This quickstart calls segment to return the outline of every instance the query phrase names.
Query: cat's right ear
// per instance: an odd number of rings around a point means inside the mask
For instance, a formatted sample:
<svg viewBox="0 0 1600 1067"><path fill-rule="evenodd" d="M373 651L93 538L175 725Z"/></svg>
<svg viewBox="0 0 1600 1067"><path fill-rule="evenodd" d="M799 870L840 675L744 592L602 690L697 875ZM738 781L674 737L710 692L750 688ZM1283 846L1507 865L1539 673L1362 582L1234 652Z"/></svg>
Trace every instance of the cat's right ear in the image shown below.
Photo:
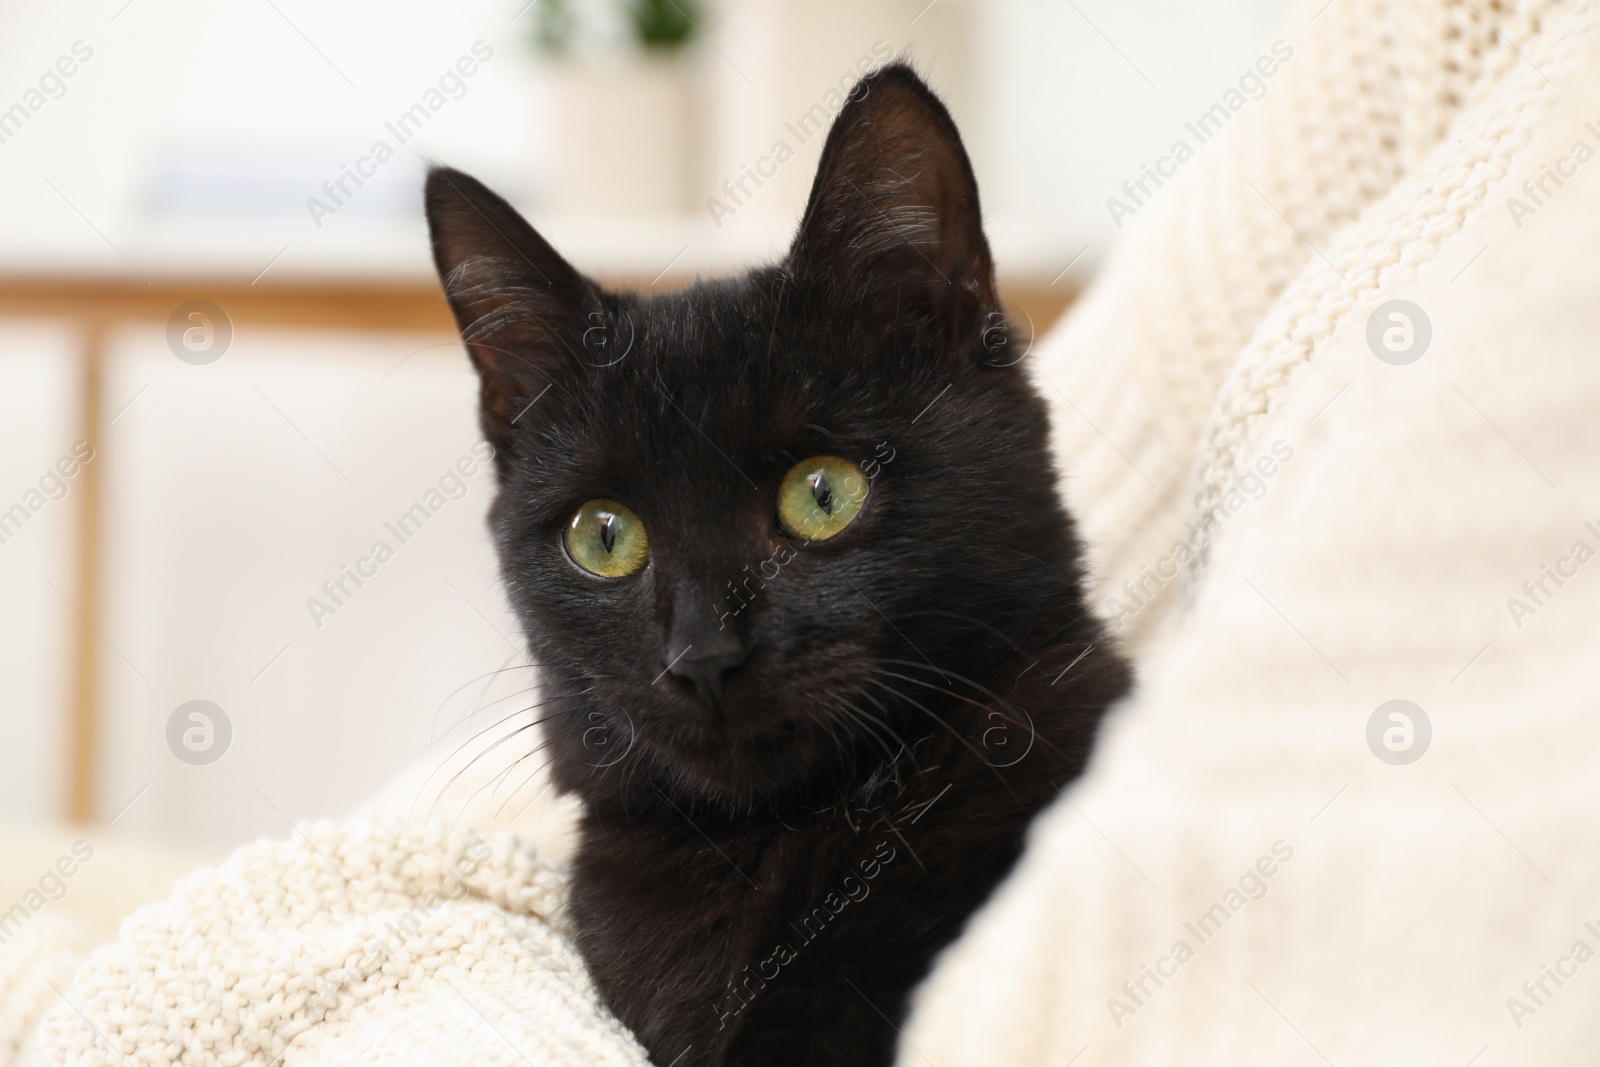
<svg viewBox="0 0 1600 1067"><path fill-rule="evenodd" d="M984 340L1000 309L991 254L983 231L976 178L954 122L942 102L910 67L896 62L863 78L850 92L828 135L808 203L787 263L800 282L868 314L902 322L919 312L941 327L954 350L965 352Z"/></svg>
<svg viewBox="0 0 1600 1067"><path fill-rule="evenodd" d="M518 421L537 396L575 363L586 310L599 303L595 290L503 199L470 176L448 167L431 169L425 185L425 203L435 264L463 339L481 379L481 416L484 433L499 455L509 454Z"/></svg>

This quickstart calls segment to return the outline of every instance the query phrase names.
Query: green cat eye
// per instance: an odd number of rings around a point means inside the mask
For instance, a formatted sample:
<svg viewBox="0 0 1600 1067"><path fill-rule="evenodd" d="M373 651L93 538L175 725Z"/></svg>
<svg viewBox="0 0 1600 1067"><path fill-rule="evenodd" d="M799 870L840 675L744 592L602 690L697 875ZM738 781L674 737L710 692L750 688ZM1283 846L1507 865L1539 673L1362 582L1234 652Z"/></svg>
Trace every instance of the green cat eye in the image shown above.
<svg viewBox="0 0 1600 1067"><path fill-rule="evenodd" d="M613 500L595 499L583 504L572 516L565 533L565 543L569 557L581 568L595 575L610 578L624 577L640 570L648 560L648 541L643 523L629 508Z"/></svg>
<svg viewBox="0 0 1600 1067"><path fill-rule="evenodd" d="M859 514L868 494L868 479L860 466L846 459L834 456L816 456L797 464L784 477L778 493L778 519L783 530L791 536L812 541L827 540L844 530Z"/></svg>

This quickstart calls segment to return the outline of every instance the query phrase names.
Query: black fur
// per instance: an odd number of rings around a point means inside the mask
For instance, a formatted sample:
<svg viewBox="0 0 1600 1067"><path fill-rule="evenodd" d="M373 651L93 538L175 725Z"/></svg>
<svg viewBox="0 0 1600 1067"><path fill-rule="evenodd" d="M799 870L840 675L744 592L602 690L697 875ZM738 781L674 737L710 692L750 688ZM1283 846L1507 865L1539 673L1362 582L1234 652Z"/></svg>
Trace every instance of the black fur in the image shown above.
<svg viewBox="0 0 1600 1067"><path fill-rule="evenodd" d="M837 119L792 251L779 265L657 296L607 292L580 276L503 201L461 172L434 170L425 196L438 268L482 381L482 428L494 447L501 490L491 512L505 583L549 688L543 715L555 783L586 804L570 900L581 950L606 1001L662 1065L889 1064L912 989L1017 858L1029 820L1083 769L1102 711L1128 687L1127 669L1083 604L1078 541L1055 492L1045 406L1009 352L971 168L947 111L910 69L895 65L862 81ZM792 464L819 453L856 460L873 479L857 521L832 540L805 544L785 536L774 519L777 484ZM648 529L650 562L627 578L596 579L565 557L562 528L579 504L599 496L627 503Z"/></svg>

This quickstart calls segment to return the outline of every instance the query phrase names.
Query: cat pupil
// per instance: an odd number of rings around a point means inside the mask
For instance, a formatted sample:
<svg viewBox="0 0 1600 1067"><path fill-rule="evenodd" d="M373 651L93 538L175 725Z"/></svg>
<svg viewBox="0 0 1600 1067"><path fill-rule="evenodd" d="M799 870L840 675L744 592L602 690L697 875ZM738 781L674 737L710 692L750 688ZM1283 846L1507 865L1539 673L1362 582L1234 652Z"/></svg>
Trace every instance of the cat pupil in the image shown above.
<svg viewBox="0 0 1600 1067"><path fill-rule="evenodd" d="M818 472L810 476L813 496L817 504L825 513L832 514L833 493L824 472Z"/></svg>
<svg viewBox="0 0 1600 1067"><path fill-rule="evenodd" d="M612 553L616 535L614 527L615 516L610 514L602 514L601 519L601 525L599 533L602 545L608 554Z"/></svg>

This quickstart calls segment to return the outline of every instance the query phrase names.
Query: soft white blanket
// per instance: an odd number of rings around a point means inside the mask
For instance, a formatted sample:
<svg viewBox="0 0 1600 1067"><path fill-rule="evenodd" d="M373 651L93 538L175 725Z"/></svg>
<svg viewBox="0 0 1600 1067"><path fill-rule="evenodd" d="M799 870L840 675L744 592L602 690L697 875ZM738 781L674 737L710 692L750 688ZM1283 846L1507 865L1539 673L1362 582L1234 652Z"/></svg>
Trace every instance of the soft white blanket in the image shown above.
<svg viewBox="0 0 1600 1067"><path fill-rule="evenodd" d="M56 1064L281 1064L291 1067L531 1063L644 1067L643 1051L602 1007L571 941L563 908L564 876L519 835L414 827L398 815L310 825L287 841L260 841L180 883L169 901L142 909L125 924L118 941L95 952L70 984L58 976L33 1062Z"/></svg>
<svg viewBox="0 0 1600 1067"><path fill-rule="evenodd" d="M1104 575L1095 595L1139 659L1140 691L1115 714L1090 774L1037 825L1022 865L921 989L900 1056L905 1064L1580 1063L1600 1045L1600 814L1597 634L1600 617L1600 256L1600 84L1589 0L1335 0L1286 37L1294 55L1138 213L1099 286L1035 355L1056 419L1065 486ZM118 942L82 958L41 923L0 952L0 1064L315 1064L644 1063L636 1046L599 1007L564 931L561 876L518 837L425 831L379 817L307 828L303 837L251 846L127 922ZM1402 364L1406 322L1372 314L1395 298L1420 308L1432 335L1420 358Z"/></svg>
<svg viewBox="0 0 1600 1067"><path fill-rule="evenodd" d="M1600 1034L1600 704L1600 128L1600 82L1589 3L1334 3L1320 15L1238 139L1191 163L1193 184L1170 194L1082 312L1045 347L1042 366L1074 405L1059 422L1073 495L1108 569L1102 590L1139 653L1140 689L1117 713L1088 776L1036 826L1025 861L922 988L900 1060L928 1065L1285 1064L1555 1064L1593 1062ZM1417 360L1395 366L1407 330L1388 301L1410 300L1431 323L1431 342ZM1179 546L1210 514L1209 551L1181 566ZM1391 700L1412 701L1430 723L1426 748L1419 714L1393 719Z"/></svg>

